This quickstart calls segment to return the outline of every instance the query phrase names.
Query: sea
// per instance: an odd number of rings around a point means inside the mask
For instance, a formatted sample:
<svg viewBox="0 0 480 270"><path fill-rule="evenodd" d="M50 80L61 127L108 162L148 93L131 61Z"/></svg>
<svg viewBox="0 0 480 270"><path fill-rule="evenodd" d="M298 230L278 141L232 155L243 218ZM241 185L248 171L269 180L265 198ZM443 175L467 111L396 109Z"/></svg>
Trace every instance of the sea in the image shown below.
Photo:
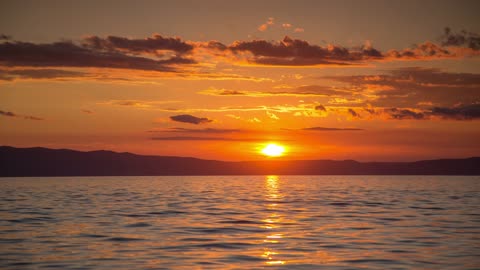
<svg viewBox="0 0 480 270"><path fill-rule="evenodd" d="M480 269L480 176L297 176L271 175L267 176L223 176L83 177L0 178L0 269L339 269Z"/></svg>

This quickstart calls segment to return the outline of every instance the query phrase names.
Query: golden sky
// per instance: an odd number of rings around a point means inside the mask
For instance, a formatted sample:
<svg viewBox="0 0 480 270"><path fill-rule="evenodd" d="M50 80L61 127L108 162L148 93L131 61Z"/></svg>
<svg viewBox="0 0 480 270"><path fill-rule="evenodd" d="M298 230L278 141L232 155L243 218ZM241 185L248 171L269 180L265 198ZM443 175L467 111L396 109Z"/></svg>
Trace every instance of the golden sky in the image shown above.
<svg viewBox="0 0 480 270"><path fill-rule="evenodd" d="M477 12L480 8L479 1L314 1L102 1L1 1L0 6L0 144L21 147L35 146L84 150L102 149L143 154L186 156L223 160L248 160L265 159L260 150L270 142L285 146L284 159L343 159L393 161L479 156L480 148L480 22Z"/></svg>

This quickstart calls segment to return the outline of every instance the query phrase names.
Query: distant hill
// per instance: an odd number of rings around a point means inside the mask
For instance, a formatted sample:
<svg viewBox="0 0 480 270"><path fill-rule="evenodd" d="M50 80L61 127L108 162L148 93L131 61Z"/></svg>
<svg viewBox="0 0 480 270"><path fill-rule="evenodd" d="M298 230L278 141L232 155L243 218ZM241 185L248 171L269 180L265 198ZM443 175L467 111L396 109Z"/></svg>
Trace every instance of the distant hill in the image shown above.
<svg viewBox="0 0 480 270"><path fill-rule="evenodd" d="M319 160L298 160L288 161L280 160L231 162L208 160L186 157L156 156L147 156L128 153L119 153L108 151L97 151L85 152L63 149L33 148L17 148L6 146L0 146L0 177L17 176L127 176L180 175L264 175L268 174L287 175L480 175L480 157L475 157L463 159L448 159L428 160L412 162L370 162Z"/></svg>

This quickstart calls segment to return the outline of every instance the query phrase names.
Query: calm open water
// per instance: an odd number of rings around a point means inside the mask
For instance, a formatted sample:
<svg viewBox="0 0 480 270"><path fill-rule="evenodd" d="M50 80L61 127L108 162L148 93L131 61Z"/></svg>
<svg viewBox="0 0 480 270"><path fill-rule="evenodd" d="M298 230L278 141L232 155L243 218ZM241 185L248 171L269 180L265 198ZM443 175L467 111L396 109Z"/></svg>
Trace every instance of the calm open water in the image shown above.
<svg viewBox="0 0 480 270"><path fill-rule="evenodd" d="M480 269L480 177L402 176L205 176L199 177L122 177L0 178L0 269L6 269L231 269L431 269Z"/></svg>

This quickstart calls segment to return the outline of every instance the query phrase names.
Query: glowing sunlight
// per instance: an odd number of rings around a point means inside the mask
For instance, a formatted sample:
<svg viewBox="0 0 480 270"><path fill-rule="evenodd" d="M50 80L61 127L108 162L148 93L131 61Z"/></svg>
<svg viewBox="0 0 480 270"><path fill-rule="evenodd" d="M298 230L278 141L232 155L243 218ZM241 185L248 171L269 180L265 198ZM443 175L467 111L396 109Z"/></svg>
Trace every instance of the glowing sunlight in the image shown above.
<svg viewBox="0 0 480 270"><path fill-rule="evenodd" d="M285 147L274 143L271 143L267 145L261 150L261 153L267 156L272 157L276 157L284 155L285 151Z"/></svg>

